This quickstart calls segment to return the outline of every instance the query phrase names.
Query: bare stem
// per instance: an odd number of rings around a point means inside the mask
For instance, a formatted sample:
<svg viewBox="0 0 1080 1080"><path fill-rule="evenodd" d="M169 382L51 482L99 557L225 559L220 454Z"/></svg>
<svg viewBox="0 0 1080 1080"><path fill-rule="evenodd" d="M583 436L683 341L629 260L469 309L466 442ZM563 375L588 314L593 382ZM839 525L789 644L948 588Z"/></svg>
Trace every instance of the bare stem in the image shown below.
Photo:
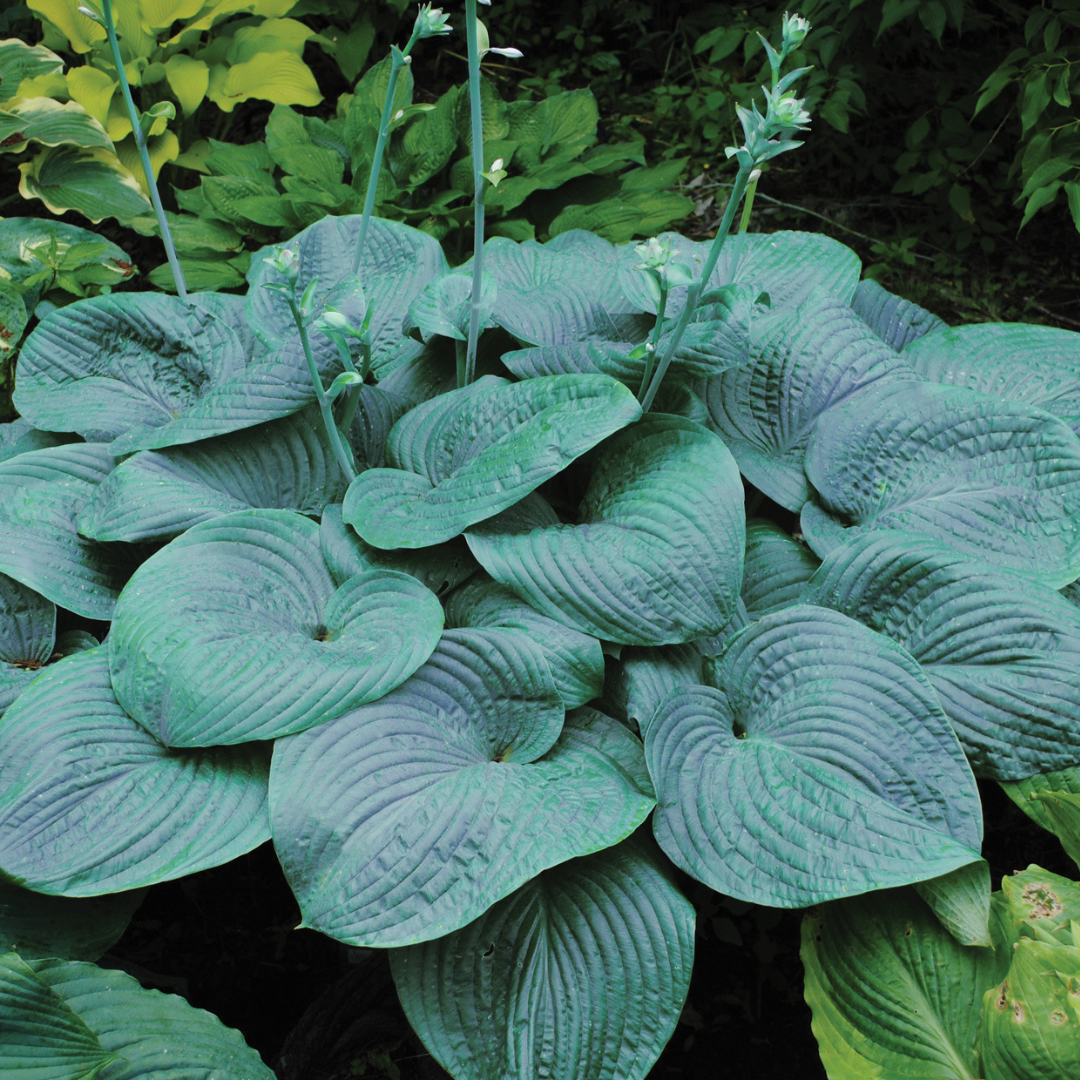
<svg viewBox="0 0 1080 1080"><path fill-rule="evenodd" d="M474 191L474 235L473 266L469 329L464 368L464 385L469 385L475 378L476 357L480 326L480 314L482 287L482 261L484 237L484 182L482 114L476 0L466 0L466 27L471 123L472 156Z"/></svg>

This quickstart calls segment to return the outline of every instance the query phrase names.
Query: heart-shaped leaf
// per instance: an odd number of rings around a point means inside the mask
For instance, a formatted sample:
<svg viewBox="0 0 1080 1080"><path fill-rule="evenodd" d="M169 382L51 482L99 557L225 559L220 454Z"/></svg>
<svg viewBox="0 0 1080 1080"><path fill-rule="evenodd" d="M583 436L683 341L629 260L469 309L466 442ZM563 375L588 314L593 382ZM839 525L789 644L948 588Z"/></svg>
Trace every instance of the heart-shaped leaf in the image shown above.
<svg viewBox="0 0 1080 1080"><path fill-rule="evenodd" d="M777 611L798 601L804 586L822 561L804 544L796 540L775 523L764 519L751 519L747 524L747 543L743 582L741 595L750 616L754 618Z"/></svg>
<svg viewBox="0 0 1080 1080"><path fill-rule="evenodd" d="M850 302L852 308L882 341L897 352L905 351L910 344L924 336L948 328L942 320L917 304L888 292L875 280L868 278L859 282Z"/></svg>
<svg viewBox="0 0 1080 1080"><path fill-rule="evenodd" d="M818 289L796 308L784 308L758 319L749 364L721 373L706 384L707 425L724 439L747 479L784 508L797 512L809 496L803 465L807 441L820 415L832 404L848 399L858 389L884 377L913 379L909 366L873 334L857 315L841 300Z"/></svg>
<svg viewBox="0 0 1080 1080"><path fill-rule="evenodd" d="M960 386L996 397L1027 403L1053 413L1080 433L1080 337L1073 331L1035 324L997 322L943 329L905 348L905 359L924 377L935 382Z"/></svg>
<svg viewBox="0 0 1080 1080"><path fill-rule="evenodd" d="M95 896L176 878L228 861L260 844L269 837L266 803L269 751L264 745L181 752L166 749L129 717L111 691L105 647L74 655L47 669L7 712L0 727L0 868L7 877L38 892L73 897Z"/></svg>
<svg viewBox="0 0 1080 1080"><path fill-rule="evenodd" d="M961 555L949 548L915 534L876 530L857 537L832 553L806 587L802 602L830 607L896 640L916 659L931 682L977 776L1011 780L1080 763L1080 688L1075 677L1080 664L1080 612L1052 588Z"/></svg>
<svg viewBox="0 0 1080 1080"><path fill-rule="evenodd" d="M872 385L827 412L818 423L807 447L805 469L823 508L836 524L854 526L861 530L896 529L925 534L969 557L1025 573L1057 589L1080 576L1080 441L1066 424L1040 409L961 388L930 383L896 383L891 380ZM821 555L831 542L818 547L819 525L808 516L801 527L811 546Z"/></svg>
<svg viewBox="0 0 1080 1080"><path fill-rule="evenodd" d="M142 565L120 597L109 639L112 680L118 698L131 715L168 746L204 746L278 737L320 723L389 692L422 664L438 641L444 616L436 597L413 577L386 570L356 575L336 589L321 555L318 525L306 517L285 511L266 510L234 513L194 526Z"/></svg>
<svg viewBox="0 0 1080 1080"><path fill-rule="evenodd" d="M247 359L241 340L229 326L200 305L190 305L177 298L157 293L127 293L82 300L51 312L26 340L19 355L14 403L21 414L39 428L77 432L92 441L109 441L134 429L144 430L166 424L198 402L212 388L244 369Z"/></svg>
<svg viewBox="0 0 1080 1080"><path fill-rule="evenodd" d="M615 847L558 865L518 889L464 928L439 939L390 952L391 966L406 1016L436 1059L459 1080L498 1080L510 1076L588 1077L598 1080L638 1080L645 1077L675 1027L688 988L693 952L694 910L677 889L659 851L644 837L636 836Z"/></svg>
<svg viewBox="0 0 1080 1080"><path fill-rule="evenodd" d="M343 516L367 543L384 549L427 547L453 538L469 527L513 505L606 437L640 417L640 406L625 386L608 377L568 375L509 384L491 377L417 406L394 426L387 443L387 457L393 468L366 470L352 483L345 498Z"/></svg>
<svg viewBox="0 0 1080 1080"><path fill-rule="evenodd" d="M0 574L0 716L36 676L38 671L51 657L55 643L56 609L54 604L35 592L4 574Z"/></svg>
<svg viewBox="0 0 1080 1080"><path fill-rule="evenodd" d="M409 574L416 578L437 595L443 595L476 573L478 568L462 538L429 548L386 551L366 544L343 519L341 504L332 504L324 508L320 529L320 544L325 562L336 585L340 585L352 575L383 569Z"/></svg>
<svg viewBox="0 0 1080 1080"><path fill-rule="evenodd" d="M573 709L599 696L604 687L604 657L599 641L537 612L510 590L483 574L479 574L449 596L446 606L446 624L448 628L464 627L493 628L522 632L541 648L566 709Z"/></svg>
<svg viewBox="0 0 1080 1080"><path fill-rule="evenodd" d="M0 958L0 1001L4 1005L5 1037L0 1043L0 1071L37 1080L65 1080L107 1076L122 1080L188 1080L193 1077L213 1077L217 1080L274 1080L274 1075L235 1030L226 1027L213 1015L192 1007L179 996L143 989L135 979L117 970L104 970L92 964L53 959L35 960L27 963L11 953Z"/></svg>
<svg viewBox="0 0 1080 1080"><path fill-rule="evenodd" d="M664 699L645 731L646 755L659 799L653 827L660 844L677 865L712 888L740 899L780 907L799 907L829 899L936 877L978 860L982 833L981 810L975 781L931 687L913 659L890 640L833 611L798 605L762 618L733 639L713 670L719 690L703 687L677 690Z"/></svg>
<svg viewBox="0 0 1080 1080"><path fill-rule="evenodd" d="M29 890L0 879L0 953L18 952L24 960L53 957L75 960L97 960L120 939L145 895L145 890L137 889L102 896L74 898L51 896Z"/></svg>
<svg viewBox="0 0 1080 1080"><path fill-rule="evenodd" d="M56 604L90 619L110 620L120 587L131 571L124 554L77 535L75 524L79 513L114 466L114 460L101 444L70 444L23 453L0 463L0 571L38 592Z"/></svg>
<svg viewBox="0 0 1080 1080"><path fill-rule="evenodd" d="M449 271L441 246L432 236L400 223L378 218L371 219L357 276L352 270L361 217L354 215L344 217L324 217L295 236L287 246L299 253L299 276L296 283L297 297L314 281L318 281L312 299L313 319L330 303L359 327L365 316L358 303L371 311L370 328L374 369L377 373L400 357L414 357L421 346L403 335L402 326L410 307L430 281ZM263 284L285 284L285 277L270 263L277 246L255 253L248 276L247 313L255 332L268 349L275 350L296 338L296 328L287 302ZM309 336L316 355L325 360L336 356L336 346L313 324Z"/></svg>
<svg viewBox="0 0 1080 1080"><path fill-rule="evenodd" d="M830 1077L917 1077L921 1080L946 1080L982 1076L975 1047L982 993L1004 975L1010 961L1007 950L962 946L940 926L924 903L910 890L895 889L838 901L811 910L803 922L801 954L805 972L805 997L813 1012L813 1030Z"/></svg>
<svg viewBox="0 0 1080 1080"><path fill-rule="evenodd" d="M489 574L542 613L600 639L631 644L681 643L721 631L734 610L741 582L745 531L742 485L733 459L720 439L693 422L672 416L650 415L608 441L598 452L595 468L578 513L580 525L563 525L538 494L466 533L470 548Z"/></svg>
<svg viewBox="0 0 1080 1080"><path fill-rule="evenodd" d="M100 486L79 515L78 526L81 534L101 541L171 539L197 523L238 510L255 508L282 509L318 515L326 504L343 498L348 485L334 457L321 417L314 407L241 432L214 437L188 446L141 452L121 463Z"/></svg>
<svg viewBox="0 0 1080 1080"><path fill-rule="evenodd" d="M353 945L396 946L439 937L466 924L549 866L610 846L632 833L654 804L639 743L623 725L589 709L576 710L563 722L563 706L540 649L520 633L471 629L447 631L429 661L407 682L381 700L276 744L271 781L272 828L278 855L307 925Z"/></svg>

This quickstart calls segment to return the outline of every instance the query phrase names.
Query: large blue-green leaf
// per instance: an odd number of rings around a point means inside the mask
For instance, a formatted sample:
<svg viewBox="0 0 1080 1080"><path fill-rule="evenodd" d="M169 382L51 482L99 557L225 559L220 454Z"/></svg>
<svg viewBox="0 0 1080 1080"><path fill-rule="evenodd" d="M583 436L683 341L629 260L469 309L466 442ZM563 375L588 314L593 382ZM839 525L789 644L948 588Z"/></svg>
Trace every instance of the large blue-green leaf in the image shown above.
<svg viewBox="0 0 1080 1080"><path fill-rule="evenodd" d="M461 627L494 628L525 633L543 652L566 709L573 709L599 696L604 686L604 656L598 640L562 624L536 611L505 587L481 573L449 596L446 606L446 624L448 628Z"/></svg>
<svg viewBox="0 0 1080 1080"><path fill-rule="evenodd" d="M145 896L145 890L137 889L95 897L60 897L38 893L0 879L0 953L18 952L23 959L58 957L71 960L96 960L112 947L122 936L133 914Z"/></svg>
<svg viewBox="0 0 1080 1080"><path fill-rule="evenodd" d="M447 272L449 268L439 243L428 234L402 224L378 218L370 221L357 279L352 269L361 215L343 217L324 217L295 236L287 246L299 252L300 270L296 288L301 291L317 278L313 301L313 317L328 303L348 316L358 328L362 324L365 308L371 312L372 355L376 371L400 358L416 356L421 346L404 335L402 326L411 305L430 281ZM248 278L247 312L256 333L267 347L273 350L296 338L296 329L288 306L277 292L261 287L265 283L282 283L285 278L268 262L274 248L264 248L254 256ZM311 343L317 354L329 356L337 352L327 337L312 326ZM357 280L361 290L352 287Z"/></svg>
<svg viewBox="0 0 1080 1080"><path fill-rule="evenodd" d="M340 503L325 506L320 525L320 543L324 560L336 585L340 585L352 575L383 569L413 575L435 594L441 596L471 577L479 569L463 539L421 549L384 550L367 545L344 520Z"/></svg>
<svg viewBox="0 0 1080 1080"><path fill-rule="evenodd" d="M102 647L66 659L46 670L0 719L0 870L17 883L50 895L85 897L126 890L182 876L229 861L269 838L266 804L269 750L264 744L193 751L167 750L124 711L112 693L106 648Z"/></svg>
<svg viewBox="0 0 1080 1080"><path fill-rule="evenodd" d="M736 283L754 287L755 293L766 292L774 309L798 305L807 299L814 289L822 289L846 304L850 301L859 282L861 264L856 253L837 241L822 234L793 231L779 231L772 233L744 233L741 248L735 238L728 238L707 286L709 290ZM632 269L640 260L631 244L621 248L620 282L626 295L640 305L640 310L654 312L656 308L642 271ZM712 241L694 242L674 233L665 233L660 236L700 274ZM672 290L667 309L668 315L677 315L684 307L686 288L679 287Z"/></svg>
<svg viewBox="0 0 1080 1080"><path fill-rule="evenodd" d="M896 640L917 660L934 687L976 775L1008 781L1080 763L1080 612L1051 588L963 555L917 534L873 530L834 551L807 585L802 601L833 608Z"/></svg>
<svg viewBox="0 0 1080 1080"><path fill-rule="evenodd" d="M719 690L705 687L676 690L663 701L645 731L646 755L659 800L653 826L660 844L676 864L711 887L739 899L781 907L799 907L829 899L934 878L978 860L982 834L981 810L975 780L931 686L913 659L896 644L838 613L798 604L759 620L733 638L713 671Z"/></svg>
<svg viewBox="0 0 1080 1080"><path fill-rule="evenodd" d="M807 546L795 539L774 522L763 519L751 519L747 524L747 547L741 596L745 603L748 615L753 618L772 613L798 601L804 586L822 562Z"/></svg>
<svg viewBox="0 0 1080 1080"><path fill-rule="evenodd" d="M541 245L531 241L521 244L497 236L484 244L484 269L493 279L497 290L490 319L526 345L557 345L597 337L596 329L616 316L641 312L641 306L622 295L615 249L602 240L582 242L578 231L569 243Z"/></svg>
<svg viewBox="0 0 1080 1080"><path fill-rule="evenodd" d="M636 836L618 846L553 867L518 889L461 930L435 940L390 952L391 966L406 1016L437 1060L458 1080L492 1080L530 1076L573 1077L582 1080L638 1080L647 1074L675 1027L688 988L693 955L694 909L675 887L669 867L646 837Z"/></svg>
<svg viewBox="0 0 1080 1080"><path fill-rule="evenodd" d="M18 418L12 422L0 424L0 462L26 452L61 445L78 440L76 436L59 433L40 431L23 418Z"/></svg>
<svg viewBox="0 0 1080 1080"><path fill-rule="evenodd" d="M55 643L56 606L39 594L4 574L0 574L0 716L36 676L38 671L51 657Z"/></svg>
<svg viewBox="0 0 1080 1080"><path fill-rule="evenodd" d="M124 554L77 535L76 517L114 466L114 459L102 445L80 443L29 451L0 463L0 571L38 592L56 604L88 618L110 620L116 599L130 570Z"/></svg>
<svg viewBox="0 0 1080 1080"><path fill-rule="evenodd" d="M14 403L19 412L39 428L76 432L93 441L108 441L133 430L161 427L188 409L214 387L243 369L248 359L238 334L204 308L163 294L127 293L82 300L49 313L27 339L19 355Z"/></svg>
<svg viewBox="0 0 1080 1080"><path fill-rule="evenodd" d="M927 310L912 302L890 293L874 280L868 278L859 283L850 302L853 309L882 341L897 352L903 351L913 342L928 334L946 329L946 324Z"/></svg>
<svg viewBox="0 0 1080 1080"><path fill-rule="evenodd" d="M969 557L1028 574L1057 589L1080 576L1080 441L1064 422L1033 406L992 397L963 388L929 383L896 383L891 380L872 385L824 414L811 437L805 461L806 474L817 491L821 506L836 526L852 526L864 532L888 528L925 534ZM818 555L823 555L835 540L826 535L819 551L820 523L804 513L801 529Z"/></svg>
<svg viewBox="0 0 1080 1080"><path fill-rule="evenodd" d="M141 988L134 978L115 970L104 970L93 964L54 959L24 961L12 952L0 958L0 1002L4 1004L5 1027L0 1037L0 1071L27 1080L161 1080L274 1080L273 1073L235 1030L226 1027L213 1015L191 1007L183 998Z"/></svg>
<svg viewBox="0 0 1080 1080"><path fill-rule="evenodd" d="M667 379L705 379L730 368L742 366L750 360L751 323L755 291L745 285L731 285L715 290L703 299L672 357ZM609 334L623 329L623 337L611 340L602 334L583 340L527 348L504 353L502 360L506 367L521 379L568 373L603 373L618 379L636 391L640 388L645 369L645 359L629 357L633 346L645 340L649 326L623 320L621 324L603 328ZM665 356L673 330L659 340L657 352Z"/></svg>
<svg viewBox="0 0 1080 1080"><path fill-rule="evenodd" d="M471 530L466 535L474 555L491 575L545 615L600 639L631 644L681 643L721 631L735 608L741 582L745 531L742 487L734 461L721 440L692 421L652 414L618 434L599 449L593 474L578 512L579 525L562 524L538 494Z"/></svg>
<svg viewBox="0 0 1080 1080"><path fill-rule="evenodd" d="M394 426L387 441L387 458L392 468L366 470L352 483L344 501L343 515L366 542L380 548L419 548L441 543L514 504L603 439L639 418L642 409L627 388L610 377L567 375L510 384L491 376L414 408Z"/></svg>
<svg viewBox="0 0 1080 1080"><path fill-rule="evenodd" d="M803 922L801 954L805 972L805 997L813 1012L812 1027L830 1080L961 1080L982 1077L975 1042L983 993L1005 975L1011 957L1007 948L964 947L940 927L929 910L910 889L895 889L831 903L811 910Z"/></svg>
<svg viewBox="0 0 1080 1080"><path fill-rule="evenodd" d="M318 409L311 407L303 411L244 431L215 437L189 446L141 452L121 463L99 487L78 518L79 533L101 541L171 539L199 522L244 508L288 509L317 516L326 504L341 500L348 485L336 461Z"/></svg>
<svg viewBox="0 0 1080 1080"><path fill-rule="evenodd" d="M1023 323L989 323L944 329L909 345L904 352L905 359L923 376L935 382L961 386L993 396L1027 403L1053 413L1080 433L1080 333L1059 328Z"/></svg>
<svg viewBox="0 0 1080 1080"><path fill-rule="evenodd" d="M131 715L168 746L205 746L273 738L319 724L386 693L419 668L438 641L444 616L436 597L413 577L386 570L357 574L336 588L320 552L318 524L288 510L236 512L196 525L141 565L120 597L109 639L112 680L118 698Z"/></svg>
<svg viewBox="0 0 1080 1080"><path fill-rule="evenodd" d="M749 364L717 375L706 384L705 399L709 414L707 424L725 440L746 479L785 508L797 512L809 496L803 465L807 441L820 415L832 405L846 400L860 388L888 376L913 379L909 365L879 340L845 302L818 289L796 308L785 308L758 319Z"/></svg>
<svg viewBox="0 0 1080 1080"><path fill-rule="evenodd" d="M396 946L439 937L466 925L541 871L566 860L611 846L636 829L654 805L639 741L621 724L587 708L575 711L563 722L563 706L540 648L519 633L470 629L447 631L430 659L408 682L378 701L276 744L271 779L271 820L278 856L301 907L305 925L355 945Z"/></svg>
<svg viewBox="0 0 1080 1080"><path fill-rule="evenodd" d="M661 701L675 689L706 684L705 659L698 642L663 646L624 647L615 663L610 667L604 689L603 704L615 715L643 733Z"/></svg>
<svg viewBox="0 0 1080 1080"><path fill-rule="evenodd" d="M457 271L452 271L430 281L422 292L411 304L405 324L405 329L418 328L424 341L437 335L467 342L471 317L472 275ZM490 317L497 294L497 287L493 279L485 272L482 277L479 324L481 332L493 324Z"/></svg>

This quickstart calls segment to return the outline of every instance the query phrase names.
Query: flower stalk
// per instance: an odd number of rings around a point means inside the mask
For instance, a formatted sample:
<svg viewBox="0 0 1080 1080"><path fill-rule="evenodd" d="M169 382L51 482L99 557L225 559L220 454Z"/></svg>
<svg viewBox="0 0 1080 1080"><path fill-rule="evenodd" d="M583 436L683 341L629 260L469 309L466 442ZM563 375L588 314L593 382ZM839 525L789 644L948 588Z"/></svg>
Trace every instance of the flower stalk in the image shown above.
<svg viewBox="0 0 1080 1080"><path fill-rule="evenodd" d="M116 69L122 95L129 117L154 210L157 218L169 265L179 297L186 302L188 298L186 284L157 186L147 145L143 121L152 116L141 117L133 99L121 55L116 33L111 0L101 0L101 14L88 6L79 7L80 12L103 26L107 35ZM160 115L169 115L159 105L151 120ZM174 117L175 111L170 103L162 103L170 108Z"/></svg>
<svg viewBox="0 0 1080 1080"><path fill-rule="evenodd" d="M417 42L426 38L448 34L451 29L448 23L448 17L439 9L433 9L429 3L421 6L405 49L391 48L391 69L372 164L365 195L365 201L353 260L353 274L358 275L373 209L386 143L393 118L393 110L397 85L401 70L411 63L411 51Z"/></svg>
<svg viewBox="0 0 1080 1080"><path fill-rule="evenodd" d="M468 336L461 385L469 385L475 379L476 357L480 327L484 230L484 182L482 112L480 78L480 55L478 35L477 0L466 0L466 28L470 106L473 178L474 186L474 230L473 265Z"/></svg>

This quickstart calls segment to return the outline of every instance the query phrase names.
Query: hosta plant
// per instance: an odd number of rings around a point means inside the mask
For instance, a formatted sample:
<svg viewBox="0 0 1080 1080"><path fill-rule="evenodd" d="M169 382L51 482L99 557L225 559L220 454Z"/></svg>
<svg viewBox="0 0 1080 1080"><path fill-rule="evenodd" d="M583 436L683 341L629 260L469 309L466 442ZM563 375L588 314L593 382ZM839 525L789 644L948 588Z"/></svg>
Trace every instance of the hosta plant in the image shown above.
<svg viewBox="0 0 1080 1080"><path fill-rule="evenodd" d="M1007 783L1020 801L1063 803L1080 756L1080 616L1071 585L1080 577L1080 336L1033 326L951 328L861 276L858 257L836 241L799 232L726 238L737 198L716 241L703 245L669 233L637 246L570 229L543 243L494 236L454 270L435 237L397 221L331 215L252 258L246 295L127 293L87 298L45 316L19 352L14 399L22 418L0 430L0 920L5 1068L140 1077L165 1049L175 1069L237 1079L269 1075L220 1024L91 965L119 936L141 889L223 863L271 839L306 926L352 946L386 949L404 1012L435 1058L459 1080L538 1076L631 1080L645 1076L675 1027L692 971L694 912L679 888L686 875L738 900L779 907L880 903L878 891L911 887L888 933L914 915L958 980L998 985L1000 919L991 898L976 777ZM746 111L738 177L791 145L807 118L779 65L764 110ZM91 622L98 636L57 637L57 609ZM846 1032L835 1019L823 1045L850 1061ZM1072 955L1059 954L1067 1008ZM970 1013L944 1029L974 1034Z"/></svg>

